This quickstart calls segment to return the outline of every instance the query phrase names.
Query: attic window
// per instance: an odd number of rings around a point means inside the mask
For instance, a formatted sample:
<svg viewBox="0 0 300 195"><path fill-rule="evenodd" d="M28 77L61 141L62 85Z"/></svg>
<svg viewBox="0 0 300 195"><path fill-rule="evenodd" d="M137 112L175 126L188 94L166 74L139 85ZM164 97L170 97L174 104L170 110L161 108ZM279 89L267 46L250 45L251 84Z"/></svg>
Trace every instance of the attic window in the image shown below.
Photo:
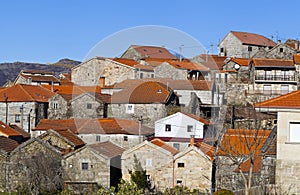
<svg viewBox="0 0 300 195"><path fill-rule="evenodd" d="M156 92L158 93L162 93L162 90L160 89Z"/></svg>
<svg viewBox="0 0 300 195"><path fill-rule="evenodd" d="M16 123L20 122L20 114L16 114L15 117L15 121Z"/></svg>
<svg viewBox="0 0 300 195"><path fill-rule="evenodd" d="M91 103L87 103L87 109L92 109L92 104Z"/></svg>
<svg viewBox="0 0 300 195"><path fill-rule="evenodd" d="M162 53L162 50L159 50L159 53Z"/></svg>
<svg viewBox="0 0 300 195"><path fill-rule="evenodd" d="M252 47L250 46L248 46L248 52L252 52Z"/></svg>
<svg viewBox="0 0 300 195"><path fill-rule="evenodd" d="M165 131L167 132L171 132L171 124L166 124L165 127Z"/></svg>
<svg viewBox="0 0 300 195"><path fill-rule="evenodd" d="M220 52L223 53L224 52L224 48L220 48Z"/></svg>
<svg viewBox="0 0 300 195"><path fill-rule="evenodd" d="M184 163L178 163L178 168L184 168Z"/></svg>
<svg viewBox="0 0 300 195"><path fill-rule="evenodd" d="M284 51L283 48L280 48L279 52L282 53Z"/></svg>
<svg viewBox="0 0 300 195"><path fill-rule="evenodd" d="M187 132L192 132L193 130L193 125L187 125Z"/></svg>
<svg viewBox="0 0 300 195"><path fill-rule="evenodd" d="M128 141L128 136L124 136L123 139L124 141Z"/></svg>
<svg viewBox="0 0 300 195"><path fill-rule="evenodd" d="M88 162L83 162L82 165L82 170L88 170L88 166L89 166Z"/></svg>

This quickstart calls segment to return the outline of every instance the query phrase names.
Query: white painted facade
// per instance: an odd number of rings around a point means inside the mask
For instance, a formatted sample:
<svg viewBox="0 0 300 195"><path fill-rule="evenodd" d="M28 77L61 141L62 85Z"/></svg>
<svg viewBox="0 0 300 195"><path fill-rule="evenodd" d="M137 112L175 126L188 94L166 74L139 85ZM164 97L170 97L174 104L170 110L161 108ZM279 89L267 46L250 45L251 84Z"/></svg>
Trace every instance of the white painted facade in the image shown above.
<svg viewBox="0 0 300 195"><path fill-rule="evenodd" d="M185 138L189 138L193 135L197 138L203 138L203 134L204 124L201 122L182 113L179 112L177 113L169 116L156 121L155 124L155 137L168 137Z"/></svg>

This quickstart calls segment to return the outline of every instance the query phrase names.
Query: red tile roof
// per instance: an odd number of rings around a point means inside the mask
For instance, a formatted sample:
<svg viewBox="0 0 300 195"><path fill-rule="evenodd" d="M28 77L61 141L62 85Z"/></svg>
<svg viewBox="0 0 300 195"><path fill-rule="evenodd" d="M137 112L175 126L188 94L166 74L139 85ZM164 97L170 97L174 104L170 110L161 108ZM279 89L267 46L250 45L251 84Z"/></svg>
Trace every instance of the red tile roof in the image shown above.
<svg viewBox="0 0 300 195"><path fill-rule="evenodd" d="M147 58L142 60L146 61L145 62L151 66L156 67L160 65L165 62L180 62L180 60L181 59L177 59L161 58ZM190 60L188 59L182 59L181 61L186 62L190 62Z"/></svg>
<svg viewBox="0 0 300 195"><path fill-rule="evenodd" d="M30 138L31 135L21 128L16 125L12 124L9 125L9 126L20 133L23 137L24 138Z"/></svg>
<svg viewBox="0 0 300 195"><path fill-rule="evenodd" d="M245 32L241 32L231 31L231 33L235 36L244 44L249 45L264 46L268 46L272 47L276 46L276 43L270 39L258 34L251 33Z"/></svg>
<svg viewBox="0 0 300 195"><path fill-rule="evenodd" d="M26 85L22 84L18 84L2 90L0 90L0 101L3 102L5 101L5 97L7 97L7 101L10 102L48 102L48 99L54 95L54 93L40 86Z"/></svg>
<svg viewBox="0 0 300 195"><path fill-rule="evenodd" d="M157 58L172 59L177 58L172 54L167 50L167 49L163 47L153 46L145 46L133 45L127 50L133 49L137 52L144 58Z"/></svg>
<svg viewBox="0 0 300 195"><path fill-rule="evenodd" d="M41 70L24 70L22 71L20 72L22 73L33 74L37 74L46 75L44 74L50 75L54 75L54 72Z"/></svg>
<svg viewBox="0 0 300 195"><path fill-rule="evenodd" d="M0 150L5 151L3 152L9 153L19 146L19 143L16 141L12 139L2 136L0 136Z"/></svg>
<svg viewBox="0 0 300 195"><path fill-rule="evenodd" d="M181 113L190 117L196 120L201 122L205 125L209 125L211 123L205 119L190 113L181 112Z"/></svg>
<svg viewBox="0 0 300 195"><path fill-rule="evenodd" d="M271 130L255 130L235 129L228 129L225 133L221 141L220 148L220 152L219 150L218 155L225 155L229 154L233 156L244 156L253 153L256 155L260 155L260 150L261 148L264 144L271 132ZM251 143L251 147L247 148Z"/></svg>
<svg viewBox="0 0 300 195"><path fill-rule="evenodd" d="M135 65L140 64L138 62L132 59L124 58L113 58L112 60L120 63L123 64L133 67Z"/></svg>
<svg viewBox="0 0 300 195"><path fill-rule="evenodd" d="M300 55L296 54L294 54L293 59L294 59L294 63L299 65L300 63Z"/></svg>
<svg viewBox="0 0 300 195"><path fill-rule="evenodd" d="M122 148L116 145L109 141L105 141L107 142L102 142L94 144L87 145L87 147L91 148L99 154L103 155L109 158L113 158L117 156L121 156L125 149Z"/></svg>
<svg viewBox="0 0 300 195"><path fill-rule="evenodd" d="M284 95L261 102L255 104L255 107L258 108L287 108L294 109L292 108L299 109L300 107L300 90L298 90Z"/></svg>
<svg viewBox="0 0 300 195"><path fill-rule="evenodd" d="M247 58L231 58L230 60L237 64L239 64L241 66L248 66L249 64L249 59Z"/></svg>
<svg viewBox="0 0 300 195"><path fill-rule="evenodd" d="M69 129L76 134L116 134L139 135L139 124L135 121L123 119L109 118L102 119L78 119L56 120L42 119L38 125L33 131L44 131L50 129L52 129L56 131L61 130ZM141 130L141 135L146 135L153 134L154 130L148 127L142 125Z"/></svg>
<svg viewBox="0 0 300 195"><path fill-rule="evenodd" d="M101 88L98 86L87 86L69 85L62 85L56 86L42 85L42 87L47 88L45 89L52 90L53 88L53 92L55 92L62 95L76 95L81 94L86 92L97 93L101 93Z"/></svg>
<svg viewBox="0 0 300 195"><path fill-rule="evenodd" d="M256 58L258 59L253 59L253 65L257 67L287 67L294 67L294 63L293 60L277 59L262 59Z"/></svg>
<svg viewBox="0 0 300 195"><path fill-rule="evenodd" d="M133 103L137 104L150 103L159 103L166 104L171 93L167 88L168 87L158 82L148 81L150 82L145 82L140 84L140 85L127 88L119 92L115 93L111 96L111 103Z"/></svg>
<svg viewBox="0 0 300 195"><path fill-rule="evenodd" d="M68 130L57 130L56 132L60 134L62 136L68 140L72 143L74 144L75 148L78 148L84 145L85 145L85 141L84 143L78 136L74 134L71 130L67 129Z"/></svg>
<svg viewBox="0 0 300 195"><path fill-rule="evenodd" d="M196 147L197 147L204 153L209 156L212 161L214 158L214 156L216 148L212 146L207 144L202 141L203 142L198 142L196 143Z"/></svg>
<svg viewBox="0 0 300 195"><path fill-rule="evenodd" d="M1 121L0 122L0 135L7 137L16 136L21 136L23 135L16 130L7 125Z"/></svg>
<svg viewBox="0 0 300 195"><path fill-rule="evenodd" d="M151 143L164 149L168 151L173 155L177 154L178 153L177 149L167 144L163 141L157 138L156 138L152 140L151 139Z"/></svg>
<svg viewBox="0 0 300 195"><path fill-rule="evenodd" d="M48 82L58 83L60 82L56 77L52 75L53 76L41 75L31 75L21 74L20 76L26 79L32 78L30 79L34 82L46 82L50 83Z"/></svg>
<svg viewBox="0 0 300 195"><path fill-rule="evenodd" d="M167 63L168 63L174 67L178 69L191 70L205 71L209 71L210 69L204 65L200 63L191 62L187 62L183 61L182 62L176 61L167 61Z"/></svg>
<svg viewBox="0 0 300 195"><path fill-rule="evenodd" d="M261 161L262 157L261 156L257 156L254 160L253 166L253 170L252 168L253 173L260 173L262 163ZM250 160L248 160L246 161L240 165L240 169L238 168L235 169L234 172L238 172L239 174L240 170L245 173L249 173L250 169Z"/></svg>
<svg viewBox="0 0 300 195"><path fill-rule="evenodd" d="M212 70L221 70L223 66L225 63L225 59L227 58L226 56L222 56L206 54L201 54L199 57L204 61L200 63Z"/></svg>

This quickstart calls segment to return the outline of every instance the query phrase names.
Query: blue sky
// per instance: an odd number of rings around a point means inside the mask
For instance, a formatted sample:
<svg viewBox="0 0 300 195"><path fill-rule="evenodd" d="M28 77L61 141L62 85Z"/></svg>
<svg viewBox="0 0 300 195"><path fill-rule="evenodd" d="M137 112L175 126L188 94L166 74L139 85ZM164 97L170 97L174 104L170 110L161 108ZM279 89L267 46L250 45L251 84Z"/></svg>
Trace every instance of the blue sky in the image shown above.
<svg viewBox="0 0 300 195"><path fill-rule="evenodd" d="M119 31L126 29L144 25L156 25L174 28L189 34L196 39L211 52L213 47L213 51L217 53L217 43L231 30L258 33L270 38L272 35L284 41L288 38L300 39L299 10L299 2L290 0L282 1L260 0L244 1L238 0L202 1L198 0L190 1L164 1L160 0L144 1L117 1L113 0L105 1L93 0L89 1L69 0L29 0L25 1L19 0L2 0L0 4L0 62L24 61L29 62L51 63L63 58L67 58L82 61L91 49L100 41ZM183 54L185 49L183 46Z"/></svg>

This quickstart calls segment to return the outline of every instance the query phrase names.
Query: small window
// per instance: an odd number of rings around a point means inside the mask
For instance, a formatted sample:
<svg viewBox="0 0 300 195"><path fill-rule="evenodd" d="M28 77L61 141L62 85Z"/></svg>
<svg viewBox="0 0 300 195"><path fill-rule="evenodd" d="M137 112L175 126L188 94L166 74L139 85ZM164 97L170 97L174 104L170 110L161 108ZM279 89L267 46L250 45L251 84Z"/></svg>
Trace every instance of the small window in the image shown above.
<svg viewBox="0 0 300 195"><path fill-rule="evenodd" d="M166 124L165 127L165 131L170 132L171 130L171 125L170 124Z"/></svg>
<svg viewBox="0 0 300 195"><path fill-rule="evenodd" d="M180 144L178 143L173 143L173 147L177 149L178 150L180 150Z"/></svg>
<svg viewBox="0 0 300 195"><path fill-rule="evenodd" d="M82 170L88 170L88 165L90 165L86 162L85 162L83 163L82 164Z"/></svg>
<svg viewBox="0 0 300 195"><path fill-rule="evenodd" d="M126 107L126 113L129 114L133 114L134 112L134 105L132 104L127 104Z"/></svg>
<svg viewBox="0 0 300 195"><path fill-rule="evenodd" d="M182 180L178 180L176 181L177 185L181 185L182 184Z"/></svg>
<svg viewBox="0 0 300 195"><path fill-rule="evenodd" d="M140 79L143 79L143 73L140 73Z"/></svg>
<svg viewBox="0 0 300 195"><path fill-rule="evenodd" d="M97 135L96 137L96 141L99 142L101 141L101 136Z"/></svg>
<svg viewBox="0 0 300 195"><path fill-rule="evenodd" d="M224 48L220 48L220 52L223 53L224 52Z"/></svg>
<svg viewBox="0 0 300 195"><path fill-rule="evenodd" d="M59 107L59 106L57 102L55 102L54 104L53 102L53 107L54 109L58 109Z"/></svg>
<svg viewBox="0 0 300 195"><path fill-rule="evenodd" d="M280 48L279 51L281 53L285 50L282 48Z"/></svg>
<svg viewBox="0 0 300 195"><path fill-rule="evenodd" d="M148 167L152 166L152 159L146 159L146 167Z"/></svg>
<svg viewBox="0 0 300 195"><path fill-rule="evenodd" d="M154 78L154 74L151 74L151 78Z"/></svg>
<svg viewBox="0 0 300 195"><path fill-rule="evenodd" d="M248 46L248 51L251 52L252 52L252 47L250 46Z"/></svg>
<svg viewBox="0 0 300 195"><path fill-rule="evenodd" d="M150 175L146 175L147 182L148 181L150 181Z"/></svg>
<svg viewBox="0 0 300 195"><path fill-rule="evenodd" d="M15 122L20 122L20 114L16 114L15 117Z"/></svg>
<svg viewBox="0 0 300 195"><path fill-rule="evenodd" d="M92 104L91 103L87 103L87 109L92 109Z"/></svg>
<svg viewBox="0 0 300 195"><path fill-rule="evenodd" d="M178 168L183 168L184 167L184 163L178 163Z"/></svg>
<svg viewBox="0 0 300 195"><path fill-rule="evenodd" d="M187 125L187 132L193 132L193 126L191 125Z"/></svg>
<svg viewBox="0 0 300 195"><path fill-rule="evenodd" d="M128 136L124 136L123 139L124 141L128 141Z"/></svg>

